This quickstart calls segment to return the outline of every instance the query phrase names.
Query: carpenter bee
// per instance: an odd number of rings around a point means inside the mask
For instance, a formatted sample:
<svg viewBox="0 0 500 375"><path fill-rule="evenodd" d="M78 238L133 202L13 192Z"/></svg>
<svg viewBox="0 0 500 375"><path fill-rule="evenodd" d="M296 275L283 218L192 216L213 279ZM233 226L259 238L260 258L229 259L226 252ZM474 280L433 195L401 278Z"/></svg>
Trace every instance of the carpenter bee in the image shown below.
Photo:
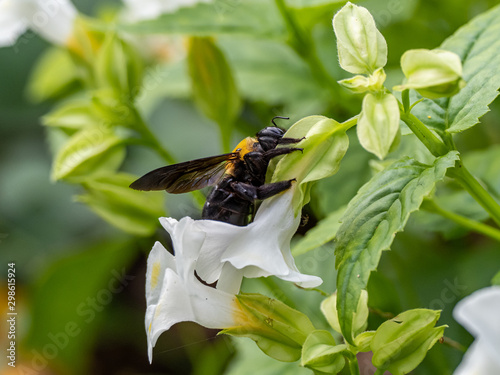
<svg viewBox="0 0 500 375"><path fill-rule="evenodd" d="M268 165L272 158L296 151L302 151L302 148L285 147L277 148L278 145L287 145L297 143L303 139L283 138L285 131L275 125L275 118L289 119L285 117L276 116L272 120L273 126L265 128L257 133L255 137L248 137L241 141L231 153L203 158L158 168L144 175L129 186L133 189L145 191L162 190L175 194L188 192L214 185L213 189L208 196L202 212L202 219L216 220L240 226L248 225L249 216L254 213L256 200L264 200L290 188L294 179L265 184L265 178Z"/></svg>

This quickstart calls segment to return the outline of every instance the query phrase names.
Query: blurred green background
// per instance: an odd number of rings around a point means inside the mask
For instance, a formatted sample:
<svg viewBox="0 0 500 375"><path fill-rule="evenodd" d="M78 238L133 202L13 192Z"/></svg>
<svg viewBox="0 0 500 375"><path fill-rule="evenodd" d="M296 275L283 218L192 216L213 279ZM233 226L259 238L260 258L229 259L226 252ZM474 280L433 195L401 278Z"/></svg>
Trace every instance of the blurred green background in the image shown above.
<svg viewBox="0 0 500 375"><path fill-rule="evenodd" d="M148 364L146 338L143 325L145 307L144 290L145 259L153 243L153 238L136 238L113 228L72 197L81 191L77 186L49 181L52 157L40 119L54 103L32 103L26 94L27 81L38 58L49 45L30 31L15 46L0 49L0 256L5 273L9 262L16 262L18 323L17 329L18 369L33 370L37 374L218 374L281 374L309 373L294 364L282 365L268 359L248 339L232 340L190 323L177 324L157 342L153 365ZM478 235L466 233L430 215L415 215L405 231L398 235L391 251L384 254L379 270L370 280L370 306L393 313L411 308L424 307L444 309L440 323L451 325L444 335L467 345L473 338L451 318L452 308L459 299L488 284L500 264L499 245ZM389 45L388 87L400 81L399 58L405 50L415 48L434 48L471 18L495 5L497 1L477 0L433 1L429 0L393 1L371 0L357 2L371 11ZM188 86L182 74L171 79L178 83L182 94L172 97L172 90L157 89L155 101L145 105L149 125L179 161L216 154L222 151L217 127L198 112L184 89ZM313 202L307 210L311 218L309 227L329 212L347 203L370 175L369 155L358 146L354 137L339 174L319 184L313 193ZM280 85L260 87L278 99L273 103L247 98L233 143L267 125L270 118L276 114L292 116L292 122L305 115L324 114L342 121L359 111L359 100L354 98L349 105L324 107L297 100L294 106L280 104ZM311 317L319 327L327 327L316 307L321 298L273 280L262 281L250 280L243 289L250 291L259 290L316 316ZM500 142L499 106L496 102L481 124L457 139L459 150L471 153L472 172L484 166L474 164L474 154ZM327 16L315 30L321 58L329 62L328 69L337 81L347 75L339 70L335 54L335 41L330 19L340 4L326 11ZM327 245L297 259L303 272L329 275L322 289L332 292L334 288L332 245ZM439 344L414 374L449 374L461 359L460 352ZM164 164L158 157L146 149L129 148L124 167L126 171L139 174ZM251 48L252 42L225 35L219 42L237 72L241 49ZM188 198L176 197L167 199L167 211L172 217L200 216ZM95 15L101 7L121 3L75 0L76 7L85 14ZM159 228L155 237L168 245L168 237ZM370 324L377 325L383 321L374 314ZM2 330L0 339L3 348L6 335ZM249 364L259 363L259 368L251 368Z"/></svg>

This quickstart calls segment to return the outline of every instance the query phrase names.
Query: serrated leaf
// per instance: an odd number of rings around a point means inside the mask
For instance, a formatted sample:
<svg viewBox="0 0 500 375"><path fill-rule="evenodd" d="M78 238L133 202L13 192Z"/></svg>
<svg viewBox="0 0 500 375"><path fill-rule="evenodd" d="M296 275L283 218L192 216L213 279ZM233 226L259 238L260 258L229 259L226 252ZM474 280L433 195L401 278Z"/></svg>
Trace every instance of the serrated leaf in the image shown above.
<svg viewBox="0 0 500 375"><path fill-rule="evenodd" d="M338 229L341 225L340 219L345 210L345 206L332 212L326 217L318 222L316 226L310 229L295 245L292 250L292 255L296 256L304 254L321 246L334 239L335 236Z"/></svg>
<svg viewBox="0 0 500 375"><path fill-rule="evenodd" d="M136 176L122 173L109 176L100 176L87 180L83 184L88 193L76 197L77 201L85 203L96 213L106 221L120 229L132 234L143 236L151 235L159 225L158 218L165 215L164 206L164 199L165 195L161 192L154 192L146 194L140 191L136 191L129 188L130 183L136 179Z"/></svg>
<svg viewBox="0 0 500 375"><path fill-rule="evenodd" d="M123 139L114 134L109 128L104 126L92 126L81 130L71 137L69 141L59 150L53 162L51 178L55 180L71 178L79 178L94 174L104 170L112 170L118 168L123 161L125 154L124 148L119 146L123 143Z"/></svg>
<svg viewBox="0 0 500 375"><path fill-rule="evenodd" d="M353 324L354 316L362 290L366 288L371 271L376 269L383 250L389 249L396 233L403 230L411 212L417 210L425 197L433 190L435 183L443 178L447 169L453 166L458 157L458 152L452 151L436 160L431 166L420 163L410 158L403 158L377 174L359 190L357 194L350 202L342 219L343 224L337 232L336 265L338 269L337 284L337 308L339 312L339 320L344 338L353 345Z"/></svg>
<svg viewBox="0 0 500 375"><path fill-rule="evenodd" d="M216 0L211 3L199 3L191 7L182 8L171 14L165 14L154 20L149 20L127 25L125 24L119 25L119 29L127 32L143 34L160 33L187 34L201 36L207 36L217 34L244 34L256 36L285 36L286 30L279 13L273 3L265 0L239 0L235 5L227 0Z"/></svg>
<svg viewBox="0 0 500 375"><path fill-rule="evenodd" d="M463 131L477 124L482 116L489 111L488 105L496 98L500 84L500 56L498 52L500 48L500 6L497 6L478 16L462 27L453 35L443 42L440 48L454 52L461 57L463 68L463 78L467 84L458 94L452 97L433 100L427 99L415 106L413 113L426 124L441 132L455 133Z"/></svg>

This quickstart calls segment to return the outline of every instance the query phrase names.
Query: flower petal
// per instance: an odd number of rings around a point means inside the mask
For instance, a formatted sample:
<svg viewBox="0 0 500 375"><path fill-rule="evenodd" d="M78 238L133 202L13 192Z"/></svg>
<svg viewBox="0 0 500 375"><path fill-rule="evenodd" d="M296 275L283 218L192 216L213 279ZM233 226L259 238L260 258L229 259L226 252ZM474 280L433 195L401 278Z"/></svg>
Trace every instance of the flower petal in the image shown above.
<svg viewBox="0 0 500 375"><path fill-rule="evenodd" d="M196 221L196 227L206 233L206 238L200 251L200 255L196 269L201 278L210 283L218 279L224 262L228 262L236 268L242 270L245 277L264 277L273 275L288 281L295 282L306 287L321 285L322 281L319 277L301 274L296 266L290 250L290 241L300 223L300 216L294 217L292 202L294 188L264 201L258 210L253 222L243 228L222 222L207 220Z"/></svg>

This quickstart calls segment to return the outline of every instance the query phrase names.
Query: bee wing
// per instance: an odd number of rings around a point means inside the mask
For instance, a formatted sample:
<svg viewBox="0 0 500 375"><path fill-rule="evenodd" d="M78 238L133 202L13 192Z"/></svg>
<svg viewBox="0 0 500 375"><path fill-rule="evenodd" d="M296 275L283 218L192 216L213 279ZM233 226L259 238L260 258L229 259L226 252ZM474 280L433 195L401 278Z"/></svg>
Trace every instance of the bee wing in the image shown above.
<svg viewBox="0 0 500 375"><path fill-rule="evenodd" d="M227 161L233 160L238 157L238 153L232 153L224 154L180 163L167 166L156 169L144 175L130 185L132 189L145 191L158 190L165 190L170 193L178 194L197 190L215 184L224 174Z"/></svg>

